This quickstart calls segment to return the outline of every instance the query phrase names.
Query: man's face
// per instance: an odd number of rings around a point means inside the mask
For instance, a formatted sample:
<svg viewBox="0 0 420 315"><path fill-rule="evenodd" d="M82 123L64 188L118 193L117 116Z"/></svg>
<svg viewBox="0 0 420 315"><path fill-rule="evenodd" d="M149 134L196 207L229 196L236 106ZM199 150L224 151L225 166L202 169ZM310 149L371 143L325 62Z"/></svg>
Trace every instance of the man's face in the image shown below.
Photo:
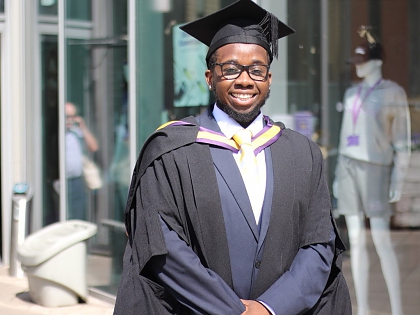
<svg viewBox="0 0 420 315"><path fill-rule="evenodd" d="M215 91L218 106L230 116L241 124L248 124L254 120L258 115L268 96L271 82L271 72L269 72L265 81L259 81L253 80L245 70L235 79L227 79L222 76L221 67L217 65L215 67L205 72L207 84ZM259 45L234 43L223 46L216 51L217 63L234 63L247 66L252 65L269 65L269 61L267 51Z"/></svg>
<svg viewBox="0 0 420 315"><path fill-rule="evenodd" d="M67 128L71 128L75 122L75 118L77 114L77 110L75 106L71 104L66 104L65 106L66 120L66 124Z"/></svg>

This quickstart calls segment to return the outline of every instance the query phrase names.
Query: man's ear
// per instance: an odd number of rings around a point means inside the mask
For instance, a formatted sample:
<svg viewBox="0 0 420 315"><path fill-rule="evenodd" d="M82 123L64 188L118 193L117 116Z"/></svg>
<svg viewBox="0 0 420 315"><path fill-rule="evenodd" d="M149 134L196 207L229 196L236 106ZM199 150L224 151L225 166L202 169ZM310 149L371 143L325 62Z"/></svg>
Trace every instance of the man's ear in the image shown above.
<svg viewBox="0 0 420 315"><path fill-rule="evenodd" d="M214 89L213 78L213 72L210 70L206 70L205 73L206 82L210 90Z"/></svg>

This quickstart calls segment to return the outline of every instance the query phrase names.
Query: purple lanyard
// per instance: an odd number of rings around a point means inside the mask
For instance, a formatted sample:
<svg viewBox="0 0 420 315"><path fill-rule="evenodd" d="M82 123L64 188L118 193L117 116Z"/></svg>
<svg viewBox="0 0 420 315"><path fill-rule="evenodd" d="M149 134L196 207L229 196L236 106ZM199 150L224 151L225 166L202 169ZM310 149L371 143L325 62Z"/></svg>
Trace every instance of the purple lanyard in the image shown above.
<svg viewBox="0 0 420 315"><path fill-rule="evenodd" d="M360 111L363 104L371 92L381 83L382 79L381 77L370 89L369 89L363 99L359 104L360 95L361 97L362 84L360 84L358 90L357 94L353 103L352 110L353 132L354 134L355 130Z"/></svg>

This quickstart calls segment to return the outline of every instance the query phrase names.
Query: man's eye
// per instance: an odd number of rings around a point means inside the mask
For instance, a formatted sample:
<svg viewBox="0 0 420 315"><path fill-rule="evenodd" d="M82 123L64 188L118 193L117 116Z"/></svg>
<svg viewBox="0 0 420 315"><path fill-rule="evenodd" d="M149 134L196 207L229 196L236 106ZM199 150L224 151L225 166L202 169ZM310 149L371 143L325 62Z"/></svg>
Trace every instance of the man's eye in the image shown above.
<svg viewBox="0 0 420 315"><path fill-rule="evenodd" d="M237 67L231 66L224 68L223 71L225 74L235 74L239 72L240 71Z"/></svg>
<svg viewBox="0 0 420 315"><path fill-rule="evenodd" d="M262 76L265 74L265 68L261 68L257 67L256 68L252 68L249 70L253 75Z"/></svg>

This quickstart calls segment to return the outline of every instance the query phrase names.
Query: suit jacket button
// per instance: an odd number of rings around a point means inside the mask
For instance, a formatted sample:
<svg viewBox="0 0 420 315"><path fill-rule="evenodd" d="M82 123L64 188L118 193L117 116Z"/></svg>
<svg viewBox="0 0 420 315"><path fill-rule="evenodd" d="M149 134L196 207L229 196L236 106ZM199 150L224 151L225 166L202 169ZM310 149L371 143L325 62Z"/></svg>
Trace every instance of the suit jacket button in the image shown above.
<svg viewBox="0 0 420 315"><path fill-rule="evenodd" d="M255 268L259 269L261 265L261 261L260 260L256 260L254 266L255 264Z"/></svg>

